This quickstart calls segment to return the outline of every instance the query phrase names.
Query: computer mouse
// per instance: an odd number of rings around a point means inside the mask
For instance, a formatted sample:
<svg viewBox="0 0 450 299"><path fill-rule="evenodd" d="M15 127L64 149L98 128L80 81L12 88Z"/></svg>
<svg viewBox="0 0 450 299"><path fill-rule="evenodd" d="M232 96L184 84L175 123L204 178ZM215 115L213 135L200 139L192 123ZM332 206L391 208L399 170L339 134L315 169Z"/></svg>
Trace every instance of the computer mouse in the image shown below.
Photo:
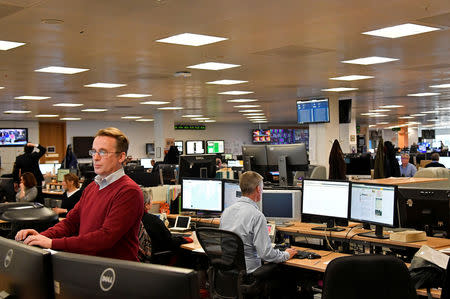
<svg viewBox="0 0 450 299"><path fill-rule="evenodd" d="M309 252L307 256L308 259L317 259L322 257L318 254L313 252Z"/></svg>

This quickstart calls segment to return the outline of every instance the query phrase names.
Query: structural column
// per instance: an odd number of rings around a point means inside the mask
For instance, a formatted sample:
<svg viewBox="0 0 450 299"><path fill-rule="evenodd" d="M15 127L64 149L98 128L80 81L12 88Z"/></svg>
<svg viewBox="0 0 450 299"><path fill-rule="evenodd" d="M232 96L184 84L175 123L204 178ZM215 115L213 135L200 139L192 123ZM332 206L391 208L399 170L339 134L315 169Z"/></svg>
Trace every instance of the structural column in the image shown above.
<svg viewBox="0 0 450 299"><path fill-rule="evenodd" d="M174 129L174 125L173 118L170 117L169 113L162 111L156 111L154 114L154 126L155 160L158 161L163 160L164 156L164 149L166 145L165 140L169 138L173 137Z"/></svg>

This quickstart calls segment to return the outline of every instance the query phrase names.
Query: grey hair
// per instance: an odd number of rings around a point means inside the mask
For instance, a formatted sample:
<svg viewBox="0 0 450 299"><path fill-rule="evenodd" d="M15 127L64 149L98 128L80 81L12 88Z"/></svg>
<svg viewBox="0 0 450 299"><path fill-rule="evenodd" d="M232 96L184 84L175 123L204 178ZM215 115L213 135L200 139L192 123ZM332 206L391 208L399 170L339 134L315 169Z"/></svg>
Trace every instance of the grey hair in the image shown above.
<svg viewBox="0 0 450 299"><path fill-rule="evenodd" d="M141 189L143 193L144 201L144 205L146 204L150 204L152 200L152 192L151 188L141 188Z"/></svg>

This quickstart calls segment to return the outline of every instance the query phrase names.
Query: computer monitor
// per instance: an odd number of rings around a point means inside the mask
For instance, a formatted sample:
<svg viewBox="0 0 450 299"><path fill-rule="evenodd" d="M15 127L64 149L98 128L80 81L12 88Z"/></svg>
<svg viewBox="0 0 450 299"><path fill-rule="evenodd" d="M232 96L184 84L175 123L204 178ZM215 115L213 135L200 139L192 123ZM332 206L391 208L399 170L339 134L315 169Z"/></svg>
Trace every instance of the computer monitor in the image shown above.
<svg viewBox="0 0 450 299"><path fill-rule="evenodd" d="M200 154L204 154L205 152L204 145L204 141L198 140L196 141L186 141L186 154L189 155Z"/></svg>
<svg viewBox="0 0 450 299"><path fill-rule="evenodd" d="M308 170L308 158L306 149L306 145L303 143L298 143L296 144L290 144L268 145L267 148L267 158L268 162L269 170L278 170L280 173L279 179L280 185L286 186L289 185L293 185L293 171L303 171Z"/></svg>
<svg viewBox="0 0 450 299"><path fill-rule="evenodd" d="M267 170L267 150L265 145L243 145L242 148L242 152L244 167L244 171L252 170L257 172L265 178Z"/></svg>
<svg viewBox="0 0 450 299"><path fill-rule="evenodd" d="M162 174L162 180L163 180L162 184L175 184L178 178L178 172L177 174L178 165L172 164L159 164L159 169Z"/></svg>
<svg viewBox="0 0 450 299"><path fill-rule="evenodd" d="M179 177L183 178L187 177L215 178L216 174L216 155L180 155L179 172Z"/></svg>
<svg viewBox="0 0 450 299"><path fill-rule="evenodd" d="M352 183L350 202L350 210L349 219L353 221L376 225L375 232L365 233L359 235L363 236L382 239L388 238L388 236L383 235L383 226L388 227L395 227L397 224L397 219L396 215L397 209L397 186L365 183Z"/></svg>
<svg viewBox="0 0 450 299"><path fill-rule="evenodd" d="M140 159L140 165L144 167L145 169L149 169L153 168L152 164L151 163L152 159L145 158L141 158L143 159Z"/></svg>
<svg viewBox="0 0 450 299"><path fill-rule="evenodd" d="M199 287L197 274L194 270L114 259L75 254L71 253L58 252L52 256L53 273L55 284L55 299L76 298L199 298Z"/></svg>
<svg viewBox="0 0 450 299"><path fill-rule="evenodd" d="M70 169L65 169L59 168L57 172L57 178L58 182L62 182L64 180L64 176L69 173L70 173Z"/></svg>
<svg viewBox="0 0 450 299"><path fill-rule="evenodd" d="M223 211L223 192L222 187L223 183L221 179L213 179L191 178L183 178L181 186L181 194L182 210L187 211L194 211L200 213L219 213Z"/></svg>
<svg viewBox="0 0 450 299"><path fill-rule="evenodd" d="M0 177L0 203L3 202L11 202L15 201L16 191L15 193L13 178L8 178Z"/></svg>
<svg viewBox="0 0 450 299"><path fill-rule="evenodd" d="M223 183L223 187L224 193L223 191L224 205L224 209L225 209L234 204L242 195L239 183L238 181L226 181L226 179Z"/></svg>
<svg viewBox="0 0 450 299"><path fill-rule="evenodd" d="M352 156L346 155L348 156L345 156L344 160L346 164L346 174L349 175L371 175L371 155Z"/></svg>
<svg viewBox="0 0 450 299"><path fill-rule="evenodd" d="M450 157L446 157L442 156L439 159L439 163L443 164L446 168L450 168Z"/></svg>
<svg viewBox="0 0 450 299"><path fill-rule="evenodd" d="M54 298L53 293L53 283L51 263L51 254L48 252L36 247L25 245L15 241L0 237L0 298L35 298L39 299Z"/></svg>
<svg viewBox="0 0 450 299"><path fill-rule="evenodd" d="M222 154L225 152L224 147L224 140L208 140L206 141L206 145L207 153L210 154Z"/></svg>
<svg viewBox="0 0 450 299"><path fill-rule="evenodd" d="M177 148L180 155L184 154L183 153L183 141L174 141L174 144Z"/></svg>
<svg viewBox="0 0 450 299"><path fill-rule="evenodd" d="M227 162L227 166L230 167L237 167L241 168L245 166L244 165L243 160L228 160Z"/></svg>
<svg viewBox="0 0 450 299"><path fill-rule="evenodd" d="M335 224L347 225L348 211L350 196L350 182L344 181L321 180L303 179L302 202L301 214L302 214L302 222L326 222L326 227L315 227L314 230L324 230L341 231L345 229L336 227Z"/></svg>
<svg viewBox="0 0 450 299"><path fill-rule="evenodd" d="M262 199L260 203L262 212L265 216L268 221L274 221L277 226L287 226L289 221L300 221L300 210L301 190L263 190Z"/></svg>

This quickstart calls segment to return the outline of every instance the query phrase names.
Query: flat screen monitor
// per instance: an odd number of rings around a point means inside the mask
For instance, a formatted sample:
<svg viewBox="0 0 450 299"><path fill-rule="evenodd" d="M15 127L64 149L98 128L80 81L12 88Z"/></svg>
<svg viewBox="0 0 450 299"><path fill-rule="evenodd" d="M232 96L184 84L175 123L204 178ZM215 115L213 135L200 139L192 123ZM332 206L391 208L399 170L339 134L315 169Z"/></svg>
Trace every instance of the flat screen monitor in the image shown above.
<svg viewBox="0 0 450 299"><path fill-rule="evenodd" d="M346 164L346 174L349 175L371 175L371 155L364 155L360 156L345 156L344 160Z"/></svg>
<svg viewBox="0 0 450 299"><path fill-rule="evenodd" d="M446 168L450 168L450 157L445 157L441 156L439 159L439 163L443 164Z"/></svg>
<svg viewBox="0 0 450 299"><path fill-rule="evenodd" d="M287 160L287 166L288 170L292 171L301 170L307 170L309 163L305 144L301 143L296 144L267 145L267 155L268 165L272 167L278 167L279 163L278 162L280 156L286 156Z"/></svg>
<svg viewBox="0 0 450 299"><path fill-rule="evenodd" d="M65 169L59 168L57 172L57 178L58 182L62 182L64 180L64 176L69 173L70 173L70 169Z"/></svg>
<svg viewBox="0 0 450 299"><path fill-rule="evenodd" d="M352 183L351 192L349 220L353 221L376 225L375 233L365 233L359 235L375 238L389 238L383 234L383 227L395 227L397 223L396 211L397 205L397 186L376 184L360 183Z"/></svg>
<svg viewBox="0 0 450 299"><path fill-rule="evenodd" d="M53 298L53 284L51 262L51 254L47 251L20 243L15 241L0 237L0 298L17 298L40 299Z"/></svg>
<svg viewBox="0 0 450 299"><path fill-rule="evenodd" d="M140 161L140 165L144 167L145 169L149 169L153 168L152 164L151 163L152 159L146 158L142 158Z"/></svg>
<svg viewBox="0 0 450 299"><path fill-rule="evenodd" d="M242 195L240 187L239 182L235 181L224 181L223 184L224 194L223 192L224 204L224 209L228 208L230 206L236 202Z"/></svg>
<svg viewBox="0 0 450 299"><path fill-rule="evenodd" d="M204 141L196 140L198 141L186 141L186 153L187 155L200 154L204 154L205 152L204 145Z"/></svg>
<svg viewBox="0 0 450 299"><path fill-rule="evenodd" d="M267 166L267 155L266 146L264 145L246 145L242 146L242 155L245 157L253 157L254 163L254 165L261 166Z"/></svg>
<svg viewBox="0 0 450 299"><path fill-rule="evenodd" d="M174 141L174 144L177 148L180 155L184 154L183 153L183 141Z"/></svg>
<svg viewBox="0 0 450 299"><path fill-rule="evenodd" d="M53 273L55 284L55 299L72 298L183 298L199 298L199 288L197 274L194 270L128 261L77 254L58 252L52 256Z"/></svg>
<svg viewBox="0 0 450 299"><path fill-rule="evenodd" d="M224 153L224 140L207 140L206 143L207 154L220 154Z"/></svg>
<svg viewBox="0 0 450 299"><path fill-rule="evenodd" d="M326 97L321 99L307 100L301 100L297 101L297 121L299 124L318 123L325 123L330 122L329 111L329 101Z"/></svg>
<svg viewBox="0 0 450 299"><path fill-rule="evenodd" d="M181 187L181 192L182 210L209 213L219 213L223 211L223 192L222 188L223 182L219 179L184 178L183 177Z"/></svg>
<svg viewBox="0 0 450 299"><path fill-rule="evenodd" d="M227 162L227 166L230 167L240 167L240 168L244 166L243 160L228 160Z"/></svg>
<svg viewBox="0 0 450 299"><path fill-rule="evenodd" d="M26 128L1 128L0 131L0 147L3 146L23 146L27 144L28 142L28 129Z"/></svg>
<svg viewBox="0 0 450 299"><path fill-rule="evenodd" d="M256 129L252 130L252 139L253 143L270 143L271 141L271 133L270 129Z"/></svg>
<svg viewBox="0 0 450 299"><path fill-rule="evenodd" d="M296 129L270 129L271 139L271 144L291 144L296 143L295 133Z"/></svg>
<svg viewBox="0 0 450 299"><path fill-rule="evenodd" d="M73 140L73 151L76 157L79 158L91 158L88 151L92 149L92 145L95 138L96 137L90 136L83 136L75 137L74 135Z"/></svg>
<svg viewBox="0 0 450 299"><path fill-rule="evenodd" d="M146 143L146 155L154 155L155 153L155 148L154 143Z"/></svg>
<svg viewBox="0 0 450 299"><path fill-rule="evenodd" d="M289 221L300 221L300 204L301 194L300 190L263 190L262 198L261 203L261 210L264 215L268 221L273 221L279 226L287 226Z"/></svg>
<svg viewBox="0 0 450 299"><path fill-rule="evenodd" d="M301 215L304 222L326 222L328 226L324 227L312 228L319 230L331 230L335 231L344 230L344 229L335 227L335 224L346 224L348 216L348 211L350 196L350 182L342 181L321 180L303 179L302 204Z"/></svg>
<svg viewBox="0 0 450 299"><path fill-rule="evenodd" d="M216 174L216 155L181 155L179 162L179 178L191 177L198 178L215 178Z"/></svg>
<svg viewBox="0 0 450 299"><path fill-rule="evenodd" d="M12 202L16 200L15 197L16 193L14 189L14 183L13 178L8 178L0 177L0 203L3 202Z"/></svg>

